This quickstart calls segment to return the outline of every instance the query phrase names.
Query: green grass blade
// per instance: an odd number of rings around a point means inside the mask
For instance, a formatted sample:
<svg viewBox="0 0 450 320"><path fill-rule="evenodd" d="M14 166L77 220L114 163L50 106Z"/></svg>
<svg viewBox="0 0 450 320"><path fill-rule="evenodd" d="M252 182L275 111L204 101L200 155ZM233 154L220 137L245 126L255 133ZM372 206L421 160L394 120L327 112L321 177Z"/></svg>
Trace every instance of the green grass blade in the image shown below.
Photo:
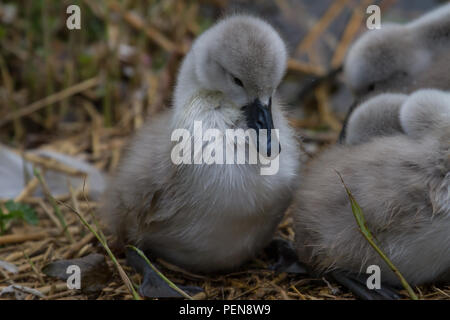
<svg viewBox="0 0 450 320"><path fill-rule="evenodd" d="M360 230L363 235L369 243L381 257L386 263L389 267L396 275L399 279L402 285L408 293L411 299L418 300L417 296L409 284L394 264L390 260L386 255L377 245L374 237L368 228L366 224L365 218L363 212L361 208L346 185L341 174L337 172L338 176L339 176L349 198L351 205L352 211L357 223Z"/></svg>
<svg viewBox="0 0 450 320"><path fill-rule="evenodd" d="M74 240L68 229L68 227L64 217L59 208L56 202L56 200L51 194L47 184L46 184L45 180L42 175L38 169L34 168L34 174L39 181L41 185L45 195L52 206L57 217L60 222L64 232L65 232L66 236L71 243L74 243Z"/></svg>
<svg viewBox="0 0 450 320"><path fill-rule="evenodd" d="M152 270L156 272L158 276L162 279L173 289L187 299L192 300L193 300L193 298L177 286L170 280L161 273L149 260L141 250L134 246L130 245L128 245L128 247L136 251L146 262L152 269Z"/></svg>
<svg viewBox="0 0 450 320"><path fill-rule="evenodd" d="M101 244L105 250L115 266L119 273L125 285L135 300L142 300L142 299L134 288L131 281L117 260L115 256L110 249L106 241L104 236L101 232L101 230L98 232L89 224L79 212L70 206L54 198L49 192L45 192L51 203L57 208L59 213L60 213L59 207L56 205L58 204L62 205L68 208L74 212L80 220L98 240ZM42 177L39 172L35 169L35 174L41 182Z"/></svg>

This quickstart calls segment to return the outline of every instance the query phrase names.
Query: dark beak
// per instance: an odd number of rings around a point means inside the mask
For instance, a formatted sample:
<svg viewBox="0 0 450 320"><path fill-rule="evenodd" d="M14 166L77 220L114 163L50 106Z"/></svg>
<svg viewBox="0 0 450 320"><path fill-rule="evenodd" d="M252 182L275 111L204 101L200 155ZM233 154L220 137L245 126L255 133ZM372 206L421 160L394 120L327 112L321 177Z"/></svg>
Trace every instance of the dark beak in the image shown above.
<svg viewBox="0 0 450 320"><path fill-rule="evenodd" d="M259 153L259 146L260 141L259 129L267 129L267 156L271 157L271 149L272 145L271 136L271 130L274 129L273 121L271 111L271 104L272 100L270 97L268 105L263 105L259 99L255 99L252 103L247 105L243 107L244 113L246 117L248 127L256 131L257 143L257 150ZM281 145L279 148L281 152Z"/></svg>

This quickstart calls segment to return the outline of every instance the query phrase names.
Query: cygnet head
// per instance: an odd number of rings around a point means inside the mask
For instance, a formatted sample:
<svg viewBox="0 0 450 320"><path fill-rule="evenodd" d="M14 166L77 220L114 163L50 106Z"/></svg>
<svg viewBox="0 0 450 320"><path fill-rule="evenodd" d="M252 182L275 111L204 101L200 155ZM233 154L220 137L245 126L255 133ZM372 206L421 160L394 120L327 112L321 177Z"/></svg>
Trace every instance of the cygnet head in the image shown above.
<svg viewBox="0 0 450 320"><path fill-rule="evenodd" d="M344 68L345 80L357 96L364 96L376 92L392 92L396 91L403 92L407 91L402 86L407 87L414 73L421 69L428 61L427 51L415 48L412 42L412 36L405 27L393 24L389 25L382 25L382 29L368 31L360 38L355 43L351 48L344 62Z"/></svg>
<svg viewBox="0 0 450 320"><path fill-rule="evenodd" d="M212 91L219 91L238 106L242 106L252 103L258 98L263 105L268 105L271 97L279 84L285 71L287 57L285 45L279 35L269 24L258 18L247 16L237 15L222 20L199 37L193 46L192 51L194 58L196 79L200 88Z"/></svg>
<svg viewBox="0 0 450 320"><path fill-rule="evenodd" d="M258 18L242 15L235 15L222 20L205 32L196 40L184 61L178 77L175 95L175 107L181 112L193 97L202 92L220 93L226 103L220 103L223 113L227 114L227 108L234 108L233 115L238 110L243 129L255 129L257 137L261 129L267 130L267 153L271 154L270 130L274 128L272 113L272 98L285 72L287 60L287 54L285 44L276 31L266 22ZM236 119L228 119L236 124Z"/></svg>
<svg viewBox="0 0 450 320"><path fill-rule="evenodd" d="M409 93L418 89L430 87L448 90L448 51L450 47L450 4L445 4L404 25L382 23L381 29L369 30L358 39L351 48L344 63L345 80L358 96L372 95L373 93L388 92L396 92Z"/></svg>

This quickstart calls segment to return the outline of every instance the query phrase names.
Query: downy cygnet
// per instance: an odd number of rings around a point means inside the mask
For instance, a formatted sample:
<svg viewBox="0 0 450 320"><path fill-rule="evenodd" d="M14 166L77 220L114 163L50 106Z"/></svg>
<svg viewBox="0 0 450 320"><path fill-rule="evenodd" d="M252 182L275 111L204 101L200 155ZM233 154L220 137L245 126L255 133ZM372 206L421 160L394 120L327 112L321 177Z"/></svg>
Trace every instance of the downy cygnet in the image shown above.
<svg viewBox="0 0 450 320"><path fill-rule="evenodd" d="M344 63L344 76L346 84L353 90L357 97L361 98L365 96L389 92L410 93L419 89L434 88L446 90L450 89L450 4L446 4L404 25L391 23L382 24L380 29L366 31L351 47Z"/></svg>
<svg viewBox="0 0 450 320"><path fill-rule="evenodd" d="M336 270L365 274L368 266L377 264L381 269L381 282L390 285L399 285L399 280L360 232L352 212L350 201L337 172L341 174L345 183L362 209L369 230L373 233L376 242L412 286L437 281L450 281L450 92L429 89L417 91L407 98L398 95L398 100L404 100L399 109L398 120L401 129L384 136L380 135L357 145L336 145L321 154L306 167L294 204L294 214L297 252L301 261L322 272ZM383 110L385 106L372 104L372 108ZM375 113L367 108L361 108L361 112ZM349 126L350 131L355 127Z"/></svg>
<svg viewBox="0 0 450 320"><path fill-rule="evenodd" d="M199 36L184 59L179 72L171 109L149 120L138 132L124 152L122 161L105 195L102 215L112 233L116 234L124 244L130 243L170 262L193 271L210 272L235 268L253 256L271 240L276 227L290 203L294 189L298 180L299 150L293 131L289 126L276 96L276 90L285 72L287 56L285 45L276 31L267 23L259 18L241 15L236 15L224 19ZM215 141L197 137L210 129L216 129L223 133L228 129L267 129L267 137L275 129L279 130L278 142L268 139L262 139L257 130L256 144L267 151L266 155L279 151L277 169L271 174L261 174L261 162L255 163L232 164L205 163L205 159L188 164L173 162L174 146L184 146L199 143L204 151ZM190 136L182 141L173 141L173 132L180 128ZM198 158L200 154L193 145L183 156ZM229 146L235 147L238 142L224 138L223 155ZM250 145L251 137L246 137L245 145Z"/></svg>
<svg viewBox="0 0 450 320"><path fill-rule="evenodd" d="M339 138L341 143L345 141L347 121L362 102L371 97L383 93L401 93L408 94L417 90L431 88L449 90L450 86L450 20L450 3L439 7L411 22L403 25L390 23L382 23L381 28L367 31L351 46L344 63L344 76L345 82L352 90L356 97L356 101L349 110Z"/></svg>

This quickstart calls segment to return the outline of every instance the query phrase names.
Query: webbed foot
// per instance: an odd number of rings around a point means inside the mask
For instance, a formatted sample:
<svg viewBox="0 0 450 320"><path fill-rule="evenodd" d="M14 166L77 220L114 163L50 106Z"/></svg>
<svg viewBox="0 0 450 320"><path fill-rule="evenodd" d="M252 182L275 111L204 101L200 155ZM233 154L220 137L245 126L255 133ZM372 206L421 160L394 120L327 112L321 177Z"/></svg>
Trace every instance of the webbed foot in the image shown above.
<svg viewBox="0 0 450 320"><path fill-rule="evenodd" d="M388 285L382 284L380 289L368 289L366 282L368 276L363 274L354 274L341 271L333 271L326 275L326 276L331 278L346 288L359 298L365 300L397 300L401 298L397 291Z"/></svg>
<svg viewBox="0 0 450 320"><path fill-rule="evenodd" d="M271 260L275 260L275 263L269 266L269 269L279 272L283 272L300 274L307 275L309 274L305 266L302 265L298 260L296 252L293 245L290 241L280 238L276 238L265 248L265 252Z"/></svg>

